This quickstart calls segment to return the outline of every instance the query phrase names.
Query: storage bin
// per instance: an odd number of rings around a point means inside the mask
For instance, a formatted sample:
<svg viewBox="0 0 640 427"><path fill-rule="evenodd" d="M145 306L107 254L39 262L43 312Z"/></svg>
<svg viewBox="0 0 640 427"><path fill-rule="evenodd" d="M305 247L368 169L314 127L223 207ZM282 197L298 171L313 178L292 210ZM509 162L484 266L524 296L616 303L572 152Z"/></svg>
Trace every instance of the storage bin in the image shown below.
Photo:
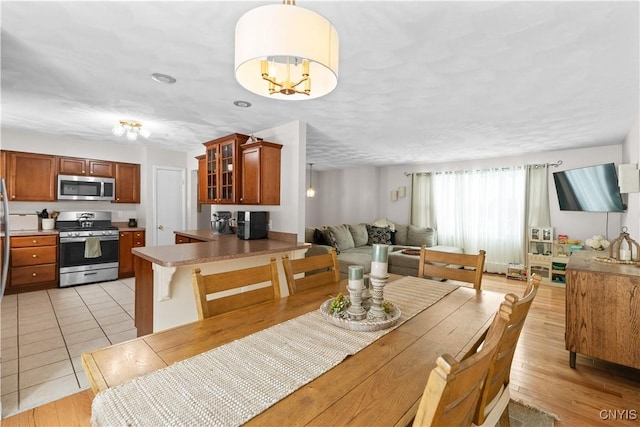
<svg viewBox="0 0 640 427"><path fill-rule="evenodd" d="M14 231L29 230L38 230L38 218L37 214L9 214L9 229Z"/></svg>

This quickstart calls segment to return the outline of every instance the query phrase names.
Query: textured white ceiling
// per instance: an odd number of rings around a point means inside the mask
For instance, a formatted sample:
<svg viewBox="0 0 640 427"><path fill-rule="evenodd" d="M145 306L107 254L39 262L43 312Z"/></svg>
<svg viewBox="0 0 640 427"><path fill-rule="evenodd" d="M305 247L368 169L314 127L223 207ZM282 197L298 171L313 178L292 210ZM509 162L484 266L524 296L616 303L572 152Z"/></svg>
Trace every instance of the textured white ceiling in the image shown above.
<svg viewBox="0 0 640 427"><path fill-rule="evenodd" d="M109 130L118 119L134 119L143 122L153 135L140 143L180 150L199 149L202 142L233 132L250 133L296 120L308 123L307 161L319 170L357 166L444 162L622 143L639 112L639 3L635 1L542 2L298 1L297 5L323 14L336 26L340 37L340 62L338 88L323 98L297 102L272 100L246 92L233 77L235 23L243 13L262 4L280 3L276 0L265 2L230 1L186 2L55 2L1 1L2 36L2 128L73 136L88 142L122 144ZM176 77L175 85L162 85L149 78L155 71ZM250 101L253 107L244 110L233 105L234 100Z"/></svg>

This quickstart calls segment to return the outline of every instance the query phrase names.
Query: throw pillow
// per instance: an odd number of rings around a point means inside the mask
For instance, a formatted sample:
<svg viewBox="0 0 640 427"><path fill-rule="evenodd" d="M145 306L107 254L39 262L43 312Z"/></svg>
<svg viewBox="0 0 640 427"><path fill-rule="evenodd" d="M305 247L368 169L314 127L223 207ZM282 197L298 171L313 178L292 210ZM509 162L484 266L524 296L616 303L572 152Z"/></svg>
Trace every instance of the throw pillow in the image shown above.
<svg viewBox="0 0 640 427"><path fill-rule="evenodd" d="M368 231L365 223L359 224L349 224L348 226L354 242L354 247L366 246L368 241Z"/></svg>
<svg viewBox="0 0 640 427"><path fill-rule="evenodd" d="M407 241L407 245L412 246L420 246L424 245L427 247L431 247L436 245L436 233L434 229L430 228L421 228L411 225L410 225L408 230Z"/></svg>
<svg viewBox="0 0 640 427"><path fill-rule="evenodd" d="M317 228L314 231L314 237L313 239L314 243L321 245L330 245L330 244L325 235L324 231Z"/></svg>
<svg viewBox="0 0 640 427"><path fill-rule="evenodd" d="M327 245L332 246L336 249L336 253L340 255L340 247L334 235L329 229L324 229L326 230L323 230L324 237L327 243Z"/></svg>
<svg viewBox="0 0 640 427"><path fill-rule="evenodd" d="M330 231L334 237L341 251L356 247L354 241L348 226L345 224L335 226L329 226L327 227Z"/></svg>
<svg viewBox="0 0 640 427"><path fill-rule="evenodd" d="M407 238L408 230L409 226L406 224L395 224L395 244L403 246L409 245L407 243Z"/></svg>
<svg viewBox="0 0 640 427"><path fill-rule="evenodd" d="M390 237L391 245L396 245L396 237L397 231L390 231Z"/></svg>
<svg viewBox="0 0 640 427"><path fill-rule="evenodd" d="M369 238L367 243L368 245L379 244L391 244L391 235L389 227L379 227L371 225L367 225L368 234Z"/></svg>

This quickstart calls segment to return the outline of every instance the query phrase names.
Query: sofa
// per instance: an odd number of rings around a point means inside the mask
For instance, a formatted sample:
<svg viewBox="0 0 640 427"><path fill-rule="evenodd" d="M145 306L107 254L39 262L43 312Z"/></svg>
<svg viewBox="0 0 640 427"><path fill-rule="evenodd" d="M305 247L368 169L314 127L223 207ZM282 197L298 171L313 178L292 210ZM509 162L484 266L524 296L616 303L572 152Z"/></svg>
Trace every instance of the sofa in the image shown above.
<svg viewBox="0 0 640 427"><path fill-rule="evenodd" d="M418 251L422 245L437 250L450 252L463 253L462 248L437 245L437 238L436 231L432 228L422 228L411 225L397 224L384 220L378 220L371 224L360 223L356 224L344 224L305 229L305 242L310 243L312 247L306 252L306 257L327 253L334 247L337 251L341 277L348 278L348 266L353 265L363 265L365 274L370 273L372 248L373 244L389 244L388 269L389 273L402 275L417 276L419 260ZM413 250L412 253L402 253L406 249Z"/></svg>

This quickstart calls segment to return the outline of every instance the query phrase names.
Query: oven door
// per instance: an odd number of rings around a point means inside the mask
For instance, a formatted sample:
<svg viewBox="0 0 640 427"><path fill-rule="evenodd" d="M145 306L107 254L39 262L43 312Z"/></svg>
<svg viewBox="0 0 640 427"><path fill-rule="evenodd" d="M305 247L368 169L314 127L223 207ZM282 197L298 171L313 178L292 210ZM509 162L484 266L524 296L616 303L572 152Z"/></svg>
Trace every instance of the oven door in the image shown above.
<svg viewBox="0 0 640 427"><path fill-rule="evenodd" d="M114 280L118 279L119 239L117 234L114 236L102 236L98 237L100 245L100 256L91 257L93 256L85 257L86 243L86 237L71 237L60 238L59 252L60 272L60 287Z"/></svg>
<svg viewBox="0 0 640 427"><path fill-rule="evenodd" d="M60 238L60 268L71 267L94 265L118 262L119 252L119 235L113 236L103 236L97 237L100 242L100 249L101 255L96 257L85 257L85 253L86 237Z"/></svg>

